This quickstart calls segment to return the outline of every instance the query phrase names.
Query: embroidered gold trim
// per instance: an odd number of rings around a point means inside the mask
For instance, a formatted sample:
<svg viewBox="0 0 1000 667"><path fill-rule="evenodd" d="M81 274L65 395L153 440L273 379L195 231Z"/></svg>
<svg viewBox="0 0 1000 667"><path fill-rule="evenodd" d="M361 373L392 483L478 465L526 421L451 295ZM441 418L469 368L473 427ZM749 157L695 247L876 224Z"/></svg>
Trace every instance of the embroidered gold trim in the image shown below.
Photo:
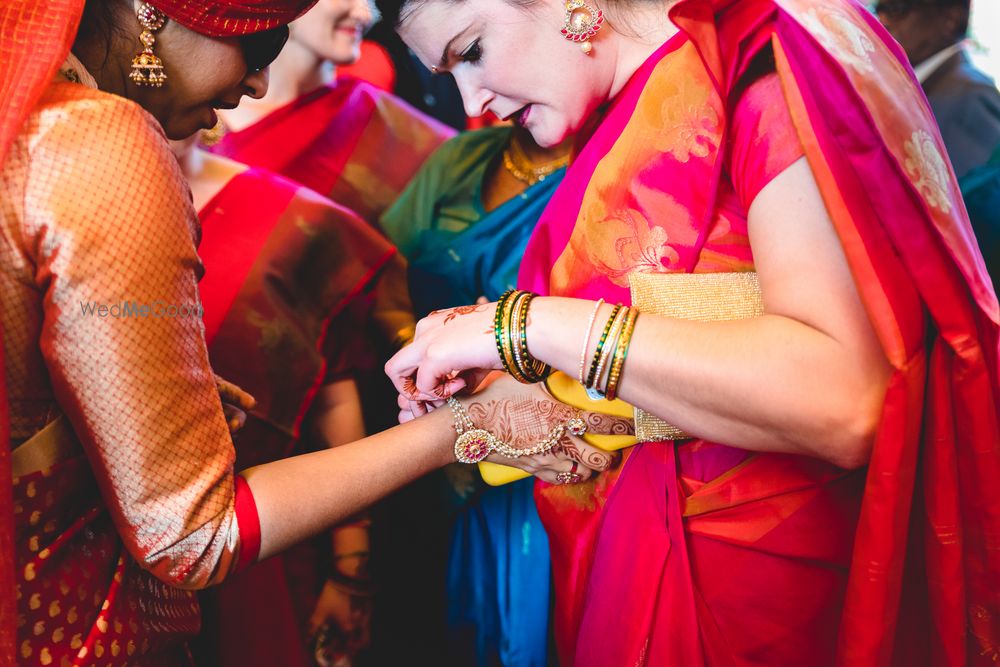
<svg viewBox="0 0 1000 667"><path fill-rule="evenodd" d="M699 274L631 273L629 277L632 305L642 312L695 321L726 321L752 318L763 314L763 306L758 277L754 271L731 273L703 273ZM691 437L678 428L643 410L635 407L634 414L637 441L650 442L685 439Z"/></svg>

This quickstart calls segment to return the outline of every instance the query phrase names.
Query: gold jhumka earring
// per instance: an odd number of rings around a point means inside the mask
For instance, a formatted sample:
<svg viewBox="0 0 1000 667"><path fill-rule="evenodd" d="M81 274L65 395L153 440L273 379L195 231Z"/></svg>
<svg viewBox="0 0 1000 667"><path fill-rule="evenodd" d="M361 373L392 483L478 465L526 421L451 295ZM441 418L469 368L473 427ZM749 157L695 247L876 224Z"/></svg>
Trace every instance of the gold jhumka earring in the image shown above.
<svg viewBox="0 0 1000 667"><path fill-rule="evenodd" d="M166 21L166 16L157 9L143 2L137 12L138 20L143 29L138 39L143 46L142 51L133 58L131 70L129 77L137 86L146 87L162 87L167 78L161 59L152 52L155 41L154 33L161 29Z"/></svg>
<svg viewBox="0 0 1000 667"><path fill-rule="evenodd" d="M604 21L603 12L584 0L567 0L564 24L561 32L566 39L579 43L582 51L588 56L592 53L593 47L589 40L601 29Z"/></svg>

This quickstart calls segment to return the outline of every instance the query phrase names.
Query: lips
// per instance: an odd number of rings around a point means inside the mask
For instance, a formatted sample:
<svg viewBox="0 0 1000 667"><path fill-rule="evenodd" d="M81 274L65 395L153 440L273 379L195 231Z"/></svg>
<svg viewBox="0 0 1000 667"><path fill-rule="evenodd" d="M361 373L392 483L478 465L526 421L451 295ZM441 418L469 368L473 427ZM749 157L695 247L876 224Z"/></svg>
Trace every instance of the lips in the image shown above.
<svg viewBox="0 0 1000 667"><path fill-rule="evenodd" d="M347 33L353 35L360 35L362 31L361 27L355 24L351 24L345 25L336 26L335 29L336 32L342 32Z"/></svg>
<svg viewBox="0 0 1000 667"><path fill-rule="evenodd" d="M532 105L527 105L518 113L516 118L516 122L523 127L526 123L531 111Z"/></svg>
<svg viewBox="0 0 1000 667"><path fill-rule="evenodd" d="M530 104L524 106L505 116L501 117L503 121L513 121L523 125L529 113L531 105Z"/></svg>

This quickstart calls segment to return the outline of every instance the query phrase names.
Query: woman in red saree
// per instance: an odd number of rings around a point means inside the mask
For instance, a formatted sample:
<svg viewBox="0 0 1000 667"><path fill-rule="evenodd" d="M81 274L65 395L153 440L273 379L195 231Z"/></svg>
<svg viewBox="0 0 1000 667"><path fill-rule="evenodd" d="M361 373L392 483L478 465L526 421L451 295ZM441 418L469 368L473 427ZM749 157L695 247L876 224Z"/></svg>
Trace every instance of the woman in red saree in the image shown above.
<svg viewBox="0 0 1000 667"><path fill-rule="evenodd" d="M629 274L758 272L764 315L732 322L696 322L645 313L639 318L619 389L619 396L694 437L634 446L616 471L580 485L538 486L536 497L551 540L557 609L556 639L564 665L990 665L1000 657L1000 520L997 349L1000 314L936 127L902 54L868 12L850 0L709 0L600 6L621 29L591 34L588 52L559 42L560 16L580 7L543 1L515 7L498 0L412 2L400 32L422 60L453 72L471 115L488 109L523 122L542 145L553 143L600 113L527 247L519 286L546 296L532 300L526 340L533 357L571 376L599 343L585 338L595 299L629 303ZM419 324L416 339L387 368L413 414L467 382L455 370L500 368L489 305L434 315ZM540 389L526 388L522 400L540 400ZM495 27L516 23L521 31L509 36Z"/></svg>
<svg viewBox="0 0 1000 667"><path fill-rule="evenodd" d="M199 284L210 363L216 372L252 394L257 401L235 439L237 471L290 456L302 432L307 411L311 413L305 427L316 433L319 446L334 447L365 437L361 409L353 370L373 364L372 353L358 337L368 317L367 305L359 299L397 257L395 249L355 215L302 186L263 169L252 168L195 148L195 137L172 145L191 188L203 231L198 250L206 271ZM294 587L286 575L286 557L275 558L239 574L201 597L207 611L198 649L200 663L216 665L276 664L311 665L303 645L308 620L322 586L326 605L336 607L345 637L363 636L365 623L347 613L351 606L364 607L368 537L363 521L333 529L334 565L343 582L324 582L312 558L298 569Z"/></svg>
<svg viewBox="0 0 1000 667"><path fill-rule="evenodd" d="M216 153L250 165L262 167L291 178L357 213L374 226L380 216L395 200L425 160L454 131L414 109L395 96L361 80L337 75L337 65L352 63L359 58L362 34L373 20L369 0L323 0L292 26L289 42L271 69L271 85L266 96L221 114L224 122L222 139L211 148Z"/></svg>

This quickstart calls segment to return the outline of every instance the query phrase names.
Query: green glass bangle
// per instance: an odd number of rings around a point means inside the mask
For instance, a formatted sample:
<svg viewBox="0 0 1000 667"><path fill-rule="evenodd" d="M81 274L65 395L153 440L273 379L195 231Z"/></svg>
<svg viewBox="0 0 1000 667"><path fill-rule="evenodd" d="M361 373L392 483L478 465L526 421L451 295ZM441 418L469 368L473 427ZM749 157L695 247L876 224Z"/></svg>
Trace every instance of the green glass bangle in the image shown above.
<svg viewBox="0 0 1000 667"><path fill-rule="evenodd" d="M516 291L511 289L504 292L500 297L497 302L494 320L494 326L495 340L499 356L504 369L507 373L511 373L510 366L506 357L503 345L503 335L504 331L503 320L503 313L507 302Z"/></svg>
<svg viewBox="0 0 1000 667"><path fill-rule="evenodd" d="M530 292L525 298L518 313L519 327L520 351L523 357L519 369L530 384L543 381L551 371L550 367L542 362L531 357L527 344L526 330L528 310L531 302L536 295Z"/></svg>
<svg viewBox="0 0 1000 667"><path fill-rule="evenodd" d="M516 326L520 323L519 314L520 303L532 296L529 292L520 291L510 298L509 306L505 309L504 320L505 324L504 339L504 347L509 350L508 363L510 367L510 374L518 381L525 384L530 384L529 378L525 375L523 367L518 358L524 353L519 347L520 339Z"/></svg>
<svg viewBox="0 0 1000 667"><path fill-rule="evenodd" d="M585 387L592 387L594 383L597 370L602 351L610 331L611 327L614 322L619 311L623 305L619 303L613 309L600 337L590 368Z"/></svg>
<svg viewBox="0 0 1000 667"><path fill-rule="evenodd" d="M610 370L605 393L606 398L610 401L616 399L618 386L622 377L623 369L639 313L637 310L632 310L624 325Z"/></svg>

